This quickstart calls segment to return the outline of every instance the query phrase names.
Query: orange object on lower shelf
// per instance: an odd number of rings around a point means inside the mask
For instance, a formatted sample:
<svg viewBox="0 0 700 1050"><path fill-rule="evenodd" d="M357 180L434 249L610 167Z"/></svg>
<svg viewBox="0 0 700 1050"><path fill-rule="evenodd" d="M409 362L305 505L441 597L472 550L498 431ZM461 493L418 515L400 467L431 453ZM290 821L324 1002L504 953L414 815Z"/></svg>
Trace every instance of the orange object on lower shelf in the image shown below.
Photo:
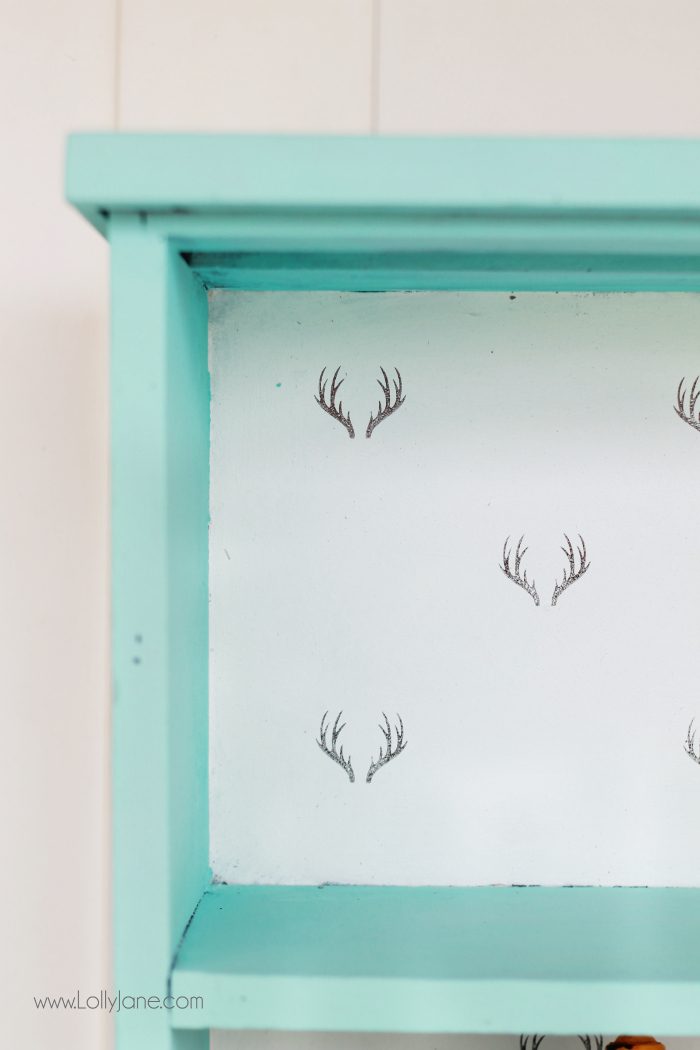
<svg viewBox="0 0 700 1050"><path fill-rule="evenodd" d="M612 1042L607 1044L606 1050L635 1050L643 1048L655 1047L659 1050L666 1050L665 1044L661 1043L653 1037L649 1036L636 1036L620 1035Z"/></svg>

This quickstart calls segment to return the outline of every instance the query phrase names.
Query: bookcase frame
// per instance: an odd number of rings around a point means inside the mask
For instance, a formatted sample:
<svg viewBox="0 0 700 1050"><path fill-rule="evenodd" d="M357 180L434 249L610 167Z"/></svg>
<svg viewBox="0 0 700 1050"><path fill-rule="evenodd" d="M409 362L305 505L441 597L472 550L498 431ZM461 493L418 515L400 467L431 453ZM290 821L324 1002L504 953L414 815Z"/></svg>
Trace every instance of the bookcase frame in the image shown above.
<svg viewBox="0 0 700 1050"><path fill-rule="evenodd" d="M165 1009L125 1009L116 1017L119 1050L204 1050L210 1027L423 1032L553 1032L644 1030L687 1035L700 1034L700 889L485 887L277 887L213 885L208 856L208 566L209 456L208 289L386 291L395 289L631 292L700 291L700 141L539 140L92 134L69 138L67 197L112 245L111 405L114 929L115 985L124 996L172 995ZM180 1009L177 997L203 1001Z"/></svg>

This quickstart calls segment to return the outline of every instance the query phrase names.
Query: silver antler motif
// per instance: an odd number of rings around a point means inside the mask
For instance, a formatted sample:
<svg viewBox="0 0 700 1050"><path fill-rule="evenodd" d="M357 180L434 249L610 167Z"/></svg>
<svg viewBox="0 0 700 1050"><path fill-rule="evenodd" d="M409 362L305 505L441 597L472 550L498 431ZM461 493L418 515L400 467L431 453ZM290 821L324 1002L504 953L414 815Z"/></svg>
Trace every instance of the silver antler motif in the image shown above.
<svg viewBox="0 0 700 1050"><path fill-rule="evenodd" d="M590 566L590 562L586 563L586 549L584 540L579 533L580 547L576 548L579 557L580 565L576 570L574 548L569 538L565 533L565 539L567 544L566 548L562 547L561 550L566 555L569 565L568 571L564 570L562 582L555 584L551 605L555 606L559 597L568 587L582 576Z"/></svg>
<svg viewBox="0 0 700 1050"><path fill-rule="evenodd" d="M603 1050L604 1042L604 1035L597 1035L593 1036L587 1035L584 1036L580 1035L578 1037L586 1050L593 1050L593 1046L597 1050Z"/></svg>
<svg viewBox="0 0 700 1050"><path fill-rule="evenodd" d="M324 366L319 379L319 392L315 399L322 409L339 422L346 430L351 439L356 437L349 413L343 416L342 399L336 407L335 401L336 395L344 380L337 381L337 377L340 370L340 365L336 370L331 380L330 395L330 403L326 402L325 397L327 381L324 377L326 370Z"/></svg>
<svg viewBox="0 0 700 1050"><path fill-rule="evenodd" d="M519 1040L520 1050L538 1050L545 1037L544 1035L535 1035L531 1036L525 1035L520 1035ZM532 1040L531 1044L529 1043L530 1037Z"/></svg>
<svg viewBox="0 0 700 1050"><path fill-rule="evenodd" d="M380 367L384 381L377 379L385 399L385 403L383 407L380 399L378 406L378 414L376 418L371 414L366 433L366 438L370 438L375 427L399 408L405 402L405 395L402 397L402 379L400 374L398 368L394 368L399 381L393 380L395 395L395 400L393 404L391 403L392 394L389 380L386 372L383 367Z"/></svg>
<svg viewBox="0 0 700 1050"><path fill-rule="evenodd" d="M692 720L689 726L686 740L684 744L685 753L696 763L700 764L700 753L697 752L695 748L695 742L696 732L694 728L694 720Z"/></svg>
<svg viewBox="0 0 700 1050"><path fill-rule="evenodd" d="M695 429L700 431L700 419L696 414L696 404L700 396L700 391L697 390L697 386L700 381L700 375L694 379L689 395L688 402L688 409L686 412L686 391L682 388L685 381L685 377L680 381L677 393L677 402L674 406L674 410L681 419Z"/></svg>
<svg viewBox="0 0 700 1050"><path fill-rule="evenodd" d="M382 712L386 726L378 725L385 739L386 745L386 753L381 746L377 762L372 758L365 782L370 783L376 772L383 766L399 755L405 748L408 742L404 740L404 727L401 718L397 713L398 725L394 727L396 734L396 746L392 751L392 728L386 714Z"/></svg>
<svg viewBox="0 0 700 1050"><path fill-rule="evenodd" d="M604 1035L598 1035L593 1036L587 1035L579 1035L578 1038L581 1042L586 1050L603 1050L604 1042ZM519 1040L520 1046L520 1050L538 1050L545 1037L544 1035L534 1035L530 1037L526 1035L521 1035ZM532 1043L528 1043L531 1037Z"/></svg>
<svg viewBox="0 0 700 1050"><path fill-rule="evenodd" d="M345 759L343 752L343 745L340 746L340 751L336 750L336 746L338 738L344 727L345 723L338 725L343 712L339 712L331 731L331 745L329 749L326 738L329 726L326 722L328 711L326 711L322 719L320 729L320 735L316 742L323 752L330 758L344 769L348 776L351 783L355 780L354 772L352 768L350 755Z"/></svg>
<svg viewBox="0 0 700 1050"><path fill-rule="evenodd" d="M525 590L532 598L536 606L539 606L540 602L534 579L529 583L526 571L520 576L520 568L521 562L528 548L520 549L525 536L521 536L516 547L513 568L511 571L510 559L512 551L508 547L510 537L507 537L503 549L503 564L498 566L510 580ZM538 1050L535 1046L534 1050Z"/></svg>

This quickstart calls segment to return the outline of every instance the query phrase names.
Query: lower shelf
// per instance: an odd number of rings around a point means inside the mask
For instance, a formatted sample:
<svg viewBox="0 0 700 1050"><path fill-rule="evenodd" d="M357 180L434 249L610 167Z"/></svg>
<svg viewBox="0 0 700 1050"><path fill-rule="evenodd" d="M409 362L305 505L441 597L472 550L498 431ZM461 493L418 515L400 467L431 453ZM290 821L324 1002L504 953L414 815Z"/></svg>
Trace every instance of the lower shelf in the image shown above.
<svg viewBox="0 0 700 1050"><path fill-rule="evenodd" d="M490 887L486 888L326 886L321 887L213 886L206 892L187 930L172 973L172 995L202 996L204 1009L173 1011L173 1022L183 1028L266 1029L401 1032L536 1032L566 1034L631 1030L667 1035L700 1034L700 889Z"/></svg>

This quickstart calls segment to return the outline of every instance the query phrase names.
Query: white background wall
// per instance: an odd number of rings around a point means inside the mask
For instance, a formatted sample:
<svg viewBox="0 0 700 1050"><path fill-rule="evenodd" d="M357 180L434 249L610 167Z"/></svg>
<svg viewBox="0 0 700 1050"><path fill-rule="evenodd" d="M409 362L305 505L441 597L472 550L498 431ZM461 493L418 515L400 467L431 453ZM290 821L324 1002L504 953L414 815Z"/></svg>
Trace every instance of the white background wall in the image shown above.
<svg viewBox="0 0 700 1050"><path fill-rule="evenodd" d="M108 907L107 421L106 417L107 253L104 242L62 204L62 144L68 131L102 129L245 130L325 132L418 132L507 134L700 135L699 5L693 0L588 0L581 5L554 0L167 0L0 0L0 192L4 239L0 263L0 456L5 497L0 510L0 647L3 712L1 747L4 923L0 991L0 1028L3 1044L21 1050L92 1050L110 1045L110 1024L103 1014L36 1012L31 996L97 990L109 980Z"/></svg>

